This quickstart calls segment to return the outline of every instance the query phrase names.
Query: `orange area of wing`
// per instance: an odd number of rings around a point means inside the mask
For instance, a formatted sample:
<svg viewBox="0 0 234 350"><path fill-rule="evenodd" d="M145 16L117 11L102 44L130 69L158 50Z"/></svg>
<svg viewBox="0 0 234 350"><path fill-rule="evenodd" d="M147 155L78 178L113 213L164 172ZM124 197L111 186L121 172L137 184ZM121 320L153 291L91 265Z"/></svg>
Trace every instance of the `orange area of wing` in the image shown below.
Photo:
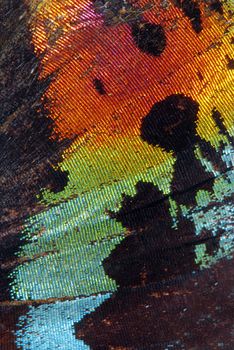
<svg viewBox="0 0 234 350"><path fill-rule="evenodd" d="M219 20L217 14L202 17L203 29L200 34L196 34L192 28L191 23L180 10L171 5L167 10L160 9L156 2L154 7L144 13L144 19L154 23L163 25L166 32L167 44L165 49L160 57L154 57L141 52L134 43L129 25L125 23L112 26L105 26L101 17L92 10L91 1L81 1L77 6L77 1L71 0L60 6L58 1L48 11L39 11L34 23L35 30L33 38L36 51L45 54L42 63L41 78L56 71L56 77L51 84L46 94L50 105L51 116L57 121L55 131L61 138L84 134L86 131L99 134L139 135L141 121L155 103L173 93L184 93L200 103L200 119L206 121L210 114L213 105L212 94L226 78L228 73L225 56L229 49L228 38L223 36L225 27L224 20ZM94 87L93 80L96 78L101 79L105 87L106 95L100 95ZM47 12L53 24L49 26ZM54 27L51 33L47 27ZM141 5L145 6L145 1L141 1ZM206 129L201 127L201 133Z"/></svg>

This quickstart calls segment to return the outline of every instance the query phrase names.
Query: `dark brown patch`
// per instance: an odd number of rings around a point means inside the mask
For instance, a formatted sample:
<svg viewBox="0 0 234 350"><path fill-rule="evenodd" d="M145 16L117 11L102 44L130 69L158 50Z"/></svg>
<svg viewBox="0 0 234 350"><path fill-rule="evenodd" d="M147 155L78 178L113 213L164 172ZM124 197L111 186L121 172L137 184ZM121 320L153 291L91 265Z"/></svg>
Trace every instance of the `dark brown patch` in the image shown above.
<svg viewBox="0 0 234 350"><path fill-rule="evenodd" d="M231 70L232 69L234 69L234 59L232 59L227 55L225 56L228 63L227 64L227 68Z"/></svg>
<svg viewBox="0 0 234 350"><path fill-rule="evenodd" d="M169 209L170 209L169 198L164 196L152 183L138 182L136 186L136 195L132 197L124 195L122 201L120 210L116 213L110 213L111 217L122 223L123 227L127 228L128 235L112 252L103 262L105 271L120 287L145 285L153 282L159 283L163 281L167 281L177 276L184 275L200 268L195 262L195 254L194 249L197 244L206 243L213 239L212 235L208 232L204 232L201 240L195 235L195 228L193 223L179 214L177 229L172 228L173 224Z"/></svg>
<svg viewBox="0 0 234 350"><path fill-rule="evenodd" d="M23 305L21 306L12 306L9 302L9 306L1 306L1 303L0 306L0 349L5 350L19 350L19 348L16 344L16 337L15 332L17 329L17 324L20 316L26 314L27 310L28 312L28 307Z"/></svg>
<svg viewBox="0 0 234 350"><path fill-rule="evenodd" d="M199 159L197 159L194 153L195 149L194 148L190 148L182 152L177 153L176 162L174 166L173 180L171 186L172 195L177 202L182 204L189 205L196 205L196 195L197 191L203 189L212 192L214 183L215 177L212 171L205 170ZM223 163L221 157L219 157L219 165L221 166ZM207 148L207 145L204 147ZM204 142L200 142L204 144Z"/></svg>
<svg viewBox="0 0 234 350"><path fill-rule="evenodd" d="M219 131L220 134L226 136L226 137L231 145L234 145L234 137L229 134L226 127L224 123L224 120L220 112L215 108L213 108L212 113L212 117L215 122L217 127L218 127Z"/></svg>
<svg viewBox="0 0 234 350"><path fill-rule="evenodd" d="M197 74L200 81L202 81L204 78L201 72L199 71L197 71Z"/></svg>
<svg viewBox="0 0 234 350"><path fill-rule="evenodd" d="M56 192L62 190L66 184L68 174L59 170L55 170L58 162L62 160L61 154L67 144L51 138L54 122L49 116L49 112L44 105L42 97L49 85L52 77L39 81L39 59L35 56L28 27L28 10L23 1L11 1L1 1L0 6L0 30L1 34L0 79L0 118L1 122L0 129L0 179L1 183L0 194L1 199L0 208L1 223L0 234L0 264L9 262L23 242L20 238L21 225L28 215L36 209L37 196L42 188L49 188ZM5 271L0 271L1 289L0 298L9 299L9 280Z"/></svg>
<svg viewBox="0 0 234 350"><path fill-rule="evenodd" d="M119 291L106 301L92 313L84 317L80 322L75 324L76 337L82 340L94 350L104 349L109 350L128 349L147 350L152 349L159 350L172 348L177 350L188 349L194 350L207 349L217 350L222 349L228 350L234 348L233 325L233 304L233 258L229 260L223 260L202 273L192 275L187 279L179 279L159 288L154 284L133 289L131 288Z"/></svg>
<svg viewBox="0 0 234 350"><path fill-rule="evenodd" d="M221 1L219 0L210 0L209 3L209 7L211 11L214 11L220 14L221 15L223 15L223 6Z"/></svg>
<svg viewBox="0 0 234 350"><path fill-rule="evenodd" d="M199 2L191 0L174 0L175 5L182 10L185 16L188 17L191 23L191 25L193 29L196 33L200 33L202 30L202 24L201 11L199 7Z"/></svg>

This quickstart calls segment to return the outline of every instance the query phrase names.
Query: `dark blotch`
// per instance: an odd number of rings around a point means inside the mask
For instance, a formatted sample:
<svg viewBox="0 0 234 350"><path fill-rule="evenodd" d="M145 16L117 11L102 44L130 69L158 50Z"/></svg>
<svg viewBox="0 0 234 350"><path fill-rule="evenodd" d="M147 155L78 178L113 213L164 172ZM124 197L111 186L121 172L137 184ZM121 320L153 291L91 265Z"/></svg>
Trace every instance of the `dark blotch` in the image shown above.
<svg viewBox="0 0 234 350"><path fill-rule="evenodd" d="M177 153L176 161L174 167L173 179L171 185L172 196L178 204L179 203L189 205L196 205L196 195L197 191L202 189L208 191L212 191L213 187L214 179L214 174L210 171L205 170L201 163L199 159L197 159L194 153L194 146L182 152Z"/></svg>
<svg viewBox="0 0 234 350"><path fill-rule="evenodd" d="M216 12L220 14L221 15L223 15L223 8L222 4L220 0L212 0L209 6L211 10Z"/></svg>
<svg viewBox="0 0 234 350"><path fill-rule="evenodd" d="M141 127L141 136L143 140L153 145L159 145L167 151L173 151L177 152L185 149L196 142L196 127L197 115L199 108L199 104L190 98L185 96L182 94L174 94L159 102L154 105L147 116L143 119Z"/></svg>
<svg viewBox="0 0 234 350"><path fill-rule="evenodd" d="M185 15L185 16L189 18L193 29L196 33L200 33L202 29L202 25L201 12L199 5L196 1L188 0L175 0L174 2L176 6L182 10Z"/></svg>
<svg viewBox="0 0 234 350"><path fill-rule="evenodd" d="M183 276L174 283L161 288L156 284L122 290L115 293L93 312L85 316L79 323L75 323L74 330L77 338L84 341L92 350L123 349L145 350L174 349L214 350L222 348L215 344L223 344L223 349L234 349L234 340L232 335L233 327L233 301L230 296L233 292L233 259L221 259L209 268L204 269L202 273L195 273L185 280Z"/></svg>
<svg viewBox="0 0 234 350"><path fill-rule="evenodd" d="M203 139L201 139L201 141L199 143L199 148L203 157L207 159L212 165L215 170L217 170L222 173L227 170L226 164L224 160L222 158L223 148L225 148L225 144L222 140L222 142L220 142L220 147L219 149L215 149L210 142Z"/></svg>
<svg viewBox="0 0 234 350"><path fill-rule="evenodd" d="M95 78L93 81L94 86L97 91L100 95L105 95L106 93L105 87L103 81L101 79Z"/></svg>
<svg viewBox="0 0 234 350"><path fill-rule="evenodd" d="M155 56L160 56L164 50L166 46L166 37L165 32L162 26L160 25L155 24L147 22L138 22L132 25L132 35L135 43L140 50L145 53Z"/></svg>
<svg viewBox="0 0 234 350"><path fill-rule="evenodd" d="M149 219L148 215L142 213L141 211L143 207L149 208L152 203L157 203L162 201L163 195L161 191L151 183L148 183L139 181L136 185L136 193L134 197L124 194L122 201L122 205L118 212L110 214L112 218L118 219L117 221L121 222L123 226L127 227L129 229L138 228L142 227L146 225ZM168 208L168 203L164 203L164 211L166 212ZM136 215L133 213L139 213Z"/></svg>
<svg viewBox="0 0 234 350"><path fill-rule="evenodd" d="M177 230L172 228L172 220L169 210L170 206L168 197L163 198L163 194L151 183L139 182L136 186L136 195L132 197L124 195L121 208L117 213L113 213L112 217L123 224L122 225L128 229L129 234L112 252L103 262L105 272L121 286L135 286L169 279L196 269L194 248L195 232L193 223L186 219L181 217L180 218Z"/></svg>
<svg viewBox="0 0 234 350"><path fill-rule="evenodd" d="M215 108L213 108L212 113L212 117L216 124L219 129L220 133L222 134L226 134L226 130L221 113Z"/></svg>
<svg viewBox="0 0 234 350"><path fill-rule="evenodd" d="M200 81L203 81L204 78L201 72L199 71L197 71L197 74Z"/></svg>
<svg viewBox="0 0 234 350"><path fill-rule="evenodd" d="M55 193L61 192L67 185L68 181L68 175L69 175L68 171L63 171L59 169L56 170L52 168L53 169L48 170L48 174L52 177L50 178L53 179L53 184L52 182L51 190Z"/></svg>
<svg viewBox="0 0 234 350"><path fill-rule="evenodd" d="M226 136L226 137L231 145L234 145L234 137L229 134L225 125L224 122L223 118L220 112L215 108L213 108L212 113L212 117L215 122L217 127L218 127L219 131L220 134Z"/></svg>
<svg viewBox="0 0 234 350"><path fill-rule="evenodd" d="M212 172L208 172L203 166L200 161L195 155L195 148L196 144L200 144L202 141L196 133L196 128L197 116L199 108L199 104L190 98L180 94L174 94L159 102L154 105L147 116L143 119L141 127L141 135L142 139L152 145L158 145L167 151L172 151L176 157L176 162L174 166L174 172L171 187L172 194L177 202L188 205L196 205L196 192L201 188L212 192L214 176Z"/></svg>
<svg viewBox="0 0 234 350"><path fill-rule="evenodd" d="M227 55L225 56L228 63L227 64L227 68L230 69L234 69L234 59L232 59Z"/></svg>

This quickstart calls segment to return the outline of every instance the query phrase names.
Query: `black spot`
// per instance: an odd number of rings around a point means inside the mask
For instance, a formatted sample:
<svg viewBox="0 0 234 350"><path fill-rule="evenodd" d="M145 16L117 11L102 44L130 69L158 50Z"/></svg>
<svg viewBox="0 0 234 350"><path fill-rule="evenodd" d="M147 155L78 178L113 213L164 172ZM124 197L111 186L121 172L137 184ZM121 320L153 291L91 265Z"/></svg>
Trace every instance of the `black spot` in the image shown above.
<svg viewBox="0 0 234 350"><path fill-rule="evenodd" d="M220 14L221 15L223 15L223 6L220 0L212 0L209 6L211 11L214 11Z"/></svg>
<svg viewBox="0 0 234 350"><path fill-rule="evenodd" d="M100 95L105 95L106 93L105 87L103 81L101 79L95 78L93 81L94 86L97 91Z"/></svg>
<svg viewBox="0 0 234 350"><path fill-rule="evenodd" d="M165 32L162 26L160 25L155 24L147 22L137 22L132 25L132 35L135 43L140 50L145 53L155 56L160 56L164 50L166 46L166 37Z"/></svg>
<svg viewBox="0 0 234 350"><path fill-rule="evenodd" d="M234 69L234 59L232 59L227 55L225 56L228 63L227 64L227 68L231 70L232 69Z"/></svg>
<svg viewBox="0 0 234 350"><path fill-rule="evenodd" d="M153 145L159 145L167 151L172 151L179 152L194 144L197 140L196 133L196 127L197 115L199 108L199 104L190 98L185 96L182 94L172 94L164 100L156 103L152 108L147 116L143 119L141 127L141 136L143 140Z"/></svg>
<svg viewBox="0 0 234 350"><path fill-rule="evenodd" d="M202 25L201 12L199 5L196 1L190 0L174 0L175 5L182 10L185 15L185 16L189 18L193 29L196 33L200 33L202 29Z"/></svg>

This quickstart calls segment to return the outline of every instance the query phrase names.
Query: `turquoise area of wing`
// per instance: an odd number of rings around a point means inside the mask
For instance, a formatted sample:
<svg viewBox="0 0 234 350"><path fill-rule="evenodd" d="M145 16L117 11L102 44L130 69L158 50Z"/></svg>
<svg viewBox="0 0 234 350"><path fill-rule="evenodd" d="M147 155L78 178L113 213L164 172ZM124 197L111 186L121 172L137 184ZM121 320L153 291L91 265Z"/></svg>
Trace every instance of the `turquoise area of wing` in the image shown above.
<svg viewBox="0 0 234 350"><path fill-rule="evenodd" d="M74 323L79 321L87 314L91 312L110 296L110 294L102 295L61 302L57 302L54 304L49 304L41 305L37 307L31 306L27 314L20 317L17 327L18 329L15 334L16 336L16 344L21 350L86 350L91 349L84 342L76 339L74 333Z"/></svg>

